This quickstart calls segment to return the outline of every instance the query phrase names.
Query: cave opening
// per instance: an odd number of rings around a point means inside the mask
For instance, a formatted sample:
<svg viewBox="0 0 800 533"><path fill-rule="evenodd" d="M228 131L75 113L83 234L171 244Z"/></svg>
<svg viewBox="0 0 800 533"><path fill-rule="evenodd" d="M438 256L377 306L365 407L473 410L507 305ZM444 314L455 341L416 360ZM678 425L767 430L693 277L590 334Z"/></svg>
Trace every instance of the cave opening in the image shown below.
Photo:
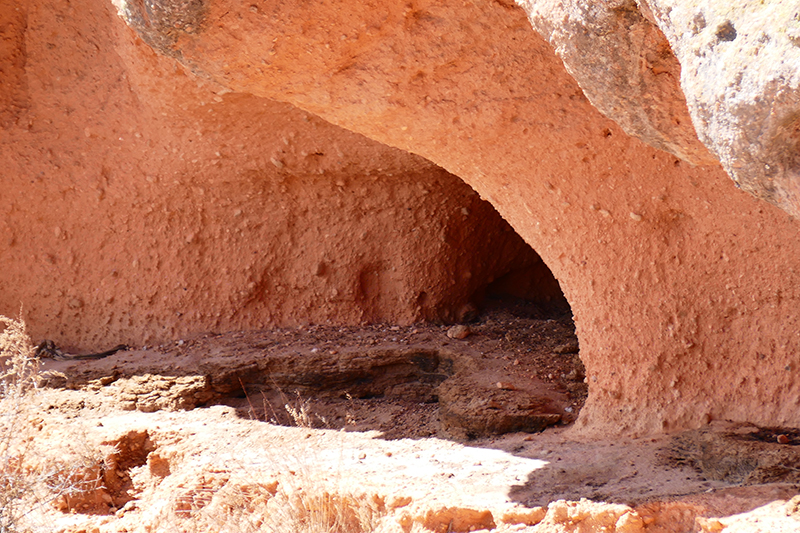
<svg viewBox="0 0 800 533"><path fill-rule="evenodd" d="M477 220L471 220L463 225L469 228L466 241L485 238L488 245L477 247L464 247L465 253L472 256L464 260L470 272L482 272L482 278L476 281L474 292L468 297L469 304L455 312L452 322L477 322L482 314L502 311L524 318L563 320L571 322L572 310L556 277L533 247L527 243L487 200L477 200L484 205ZM459 275L454 272L451 277L455 278Z"/></svg>
<svg viewBox="0 0 800 533"><path fill-rule="evenodd" d="M424 202L420 205L404 204L386 209L426 214L426 225L398 232L392 247L381 250L385 267L372 280L373 270L360 273L356 302L366 310L367 320L353 326L306 324L298 331L277 331L290 352L276 350L261 359L258 373L251 368L235 378L231 393L211 401L235 407L240 416L288 426L300 425L350 431L380 431L384 439L437 437L473 440L511 432L539 432L550 426L572 424L586 400L587 388L570 307L557 280L541 258L493 208L459 179L438 169L426 176ZM386 316L384 304L393 300L389 280L416 296L418 319L406 324ZM426 256L425 270L391 268L409 261L409 254L424 248L415 241L438 244L439 253ZM388 218L380 233L390 234L389 223L400 226L396 218ZM451 333L457 325L468 328L464 338ZM403 187L390 178L384 185ZM456 202L446 192L457 189ZM270 342L259 340L255 345L271 346ZM448 206L436 210L429 205ZM433 186L438 179L445 185Z"/></svg>
<svg viewBox="0 0 800 533"><path fill-rule="evenodd" d="M461 318L475 335L499 340L500 351L499 358L511 363L504 366L516 380L542 386L529 389L529 397L534 401L540 393L542 398L553 398L552 392L560 396L561 403L557 410L561 416L558 424L570 424L575 420L585 402L588 391L585 368L579 354L579 345L570 305L561 288L558 280L535 250L522 239L493 207L490 215L482 224L496 224L499 233L510 237L512 244L505 247L488 247L480 253L498 254L505 250L514 250L513 257L496 270L488 272L485 284L476 291L471 301L475 303L475 315ZM485 261L486 257L477 257L476 262Z"/></svg>
<svg viewBox="0 0 800 533"><path fill-rule="evenodd" d="M571 308L561 289L559 282L544 262L530 246L525 255L511 264L509 270L488 283L482 292L481 307L486 310L506 308L522 316L558 319L572 317Z"/></svg>

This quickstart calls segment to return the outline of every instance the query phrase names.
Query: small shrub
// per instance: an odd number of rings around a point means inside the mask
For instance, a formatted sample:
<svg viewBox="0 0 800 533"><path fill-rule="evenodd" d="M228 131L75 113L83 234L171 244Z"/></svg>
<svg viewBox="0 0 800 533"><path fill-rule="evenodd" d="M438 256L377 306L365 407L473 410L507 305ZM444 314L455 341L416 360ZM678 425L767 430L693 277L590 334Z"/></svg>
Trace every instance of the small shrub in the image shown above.
<svg viewBox="0 0 800 533"><path fill-rule="evenodd" d="M4 367L0 372L0 533L8 533L16 531L23 521L28 511L27 501L38 487L33 481L38 475L24 460L32 448L33 442L23 436L28 433L28 426L35 417L30 400L31 393L38 385L38 364L23 321L0 316L0 323L4 327L0 337L0 355Z"/></svg>
<svg viewBox="0 0 800 533"><path fill-rule="evenodd" d="M47 511L46 506L98 486L97 476L86 476L86 471L97 470L98 460L67 450L52 450L38 437L42 428L43 418L38 394L41 381L39 363L23 320L10 318L0 315L0 387L0 533L14 533L49 529L35 527L42 519L36 515Z"/></svg>

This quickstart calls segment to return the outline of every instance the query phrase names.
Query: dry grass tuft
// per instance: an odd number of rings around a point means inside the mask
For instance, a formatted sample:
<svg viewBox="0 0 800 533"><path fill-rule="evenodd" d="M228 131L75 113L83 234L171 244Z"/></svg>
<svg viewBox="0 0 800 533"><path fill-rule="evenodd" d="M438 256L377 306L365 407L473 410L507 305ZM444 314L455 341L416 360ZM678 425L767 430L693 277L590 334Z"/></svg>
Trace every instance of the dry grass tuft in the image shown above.
<svg viewBox="0 0 800 533"><path fill-rule="evenodd" d="M314 533L318 532L343 533L372 533L379 527L381 517L386 514L386 508L384 500L376 495L372 497L336 494L322 491L307 492L301 490L286 498L287 502L284 508L289 510L297 525L294 533Z"/></svg>
<svg viewBox="0 0 800 533"><path fill-rule="evenodd" d="M0 315L0 324L4 325L0 336L0 356L7 368L0 373L0 379L2 379L2 388L0 388L4 398L22 396L39 385L39 362L35 355L35 350L27 333L25 323L20 319L16 320Z"/></svg>
<svg viewBox="0 0 800 533"><path fill-rule="evenodd" d="M228 472L217 472L212 476L203 476L198 485L179 494L158 518L155 531L170 530L192 533L211 531L222 533L379 533L386 511L384 500L378 496L339 494L324 490L317 483L298 477L293 480L254 482L251 474L240 472L238 476Z"/></svg>
<svg viewBox="0 0 800 533"><path fill-rule="evenodd" d="M0 315L0 378L0 533L15 533L50 529L45 526L37 527L45 521L39 516L56 502L97 487L99 478L84 475L88 467L96 469L99 460L65 450L55 455L42 440L40 433L43 427L42 412L38 396L41 379L38 360L22 319L13 319Z"/></svg>
<svg viewBox="0 0 800 533"><path fill-rule="evenodd" d="M309 399L303 399L298 391L296 391L297 400L293 402L286 400L284 407L286 411L289 415L293 422L295 427L300 427L308 429L316 427L328 427L328 421L321 415L313 413Z"/></svg>
<svg viewBox="0 0 800 533"><path fill-rule="evenodd" d="M29 511L29 500L38 498L37 492L43 487L38 482L39 474L23 459L30 454L33 443L22 436L28 433L30 423L35 419L35 411L32 407L30 399L39 382L38 364L23 321L0 316L0 324L4 325L0 336L0 354L4 367L0 373L0 533L15 532L21 527Z"/></svg>
<svg viewBox="0 0 800 533"><path fill-rule="evenodd" d="M387 507L382 496L367 494L357 494L337 488L337 484L315 477L312 465L299 464L289 456L265 471L234 463L222 471L207 472L200 475L190 487L183 486L183 490L159 515L154 531L170 530L192 533L211 531L222 533L368 533L395 532L396 528L387 528ZM283 395L284 408L293 426L308 429L327 425L325 418L313 412L310 401L297 394L294 400ZM280 415L272 411L275 419ZM251 413L255 412L251 404Z"/></svg>

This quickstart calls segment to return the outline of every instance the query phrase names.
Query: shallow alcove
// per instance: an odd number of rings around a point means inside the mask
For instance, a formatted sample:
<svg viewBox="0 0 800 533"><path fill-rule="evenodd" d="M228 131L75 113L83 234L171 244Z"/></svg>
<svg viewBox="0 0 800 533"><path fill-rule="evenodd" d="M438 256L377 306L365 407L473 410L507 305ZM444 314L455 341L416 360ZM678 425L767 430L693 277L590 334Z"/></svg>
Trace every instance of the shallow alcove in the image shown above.
<svg viewBox="0 0 800 533"><path fill-rule="evenodd" d="M6 239L0 241L4 267L0 275L0 314L15 315L21 302L34 340L50 339L67 352L102 351L116 344L153 345L204 333L316 324L349 325L387 322L408 325L423 320L452 324L470 317L492 284L532 294L518 282L533 271L524 283L546 271L541 260L486 201L460 179L424 159L345 130L287 104L225 90L191 74L168 58L157 56L129 34L100 34L118 54L101 55L92 68L126 75L131 93L117 93L109 78L84 72L83 82L28 94L31 112L57 114L30 132L24 120L0 131L0 141L13 148L0 153L7 172L0 207ZM52 100L83 103L69 120L53 111ZM31 69L55 69L60 56L47 55L28 60ZM116 95L114 114L94 105L96 93ZM64 41L64 62L80 59L65 53L71 44ZM24 157L27 152L44 153L47 157ZM93 125L73 132L76 123ZM37 46L34 35L27 44Z"/></svg>
<svg viewBox="0 0 800 533"><path fill-rule="evenodd" d="M123 27L108 4L91 1L76 12L28 11L29 22L43 31L26 34L26 74L13 90L25 95L26 105L0 131L4 191L0 199L3 269L0 273L0 314L15 315L22 303L33 340L51 339L66 353L100 352L123 342L153 360L145 365L163 386L177 373L175 386L200 396L144 402L145 409L187 408L211 401L213 396L244 394L242 387L203 393L205 371L175 370L158 355L177 349L184 353L208 332L223 334L304 327L296 345L312 349L313 329L348 332L388 344L426 331L437 352L464 348L497 354L502 368L507 357L523 384L539 380L548 386L582 374L572 371L572 343L543 340L551 334L572 336L568 310L553 318L546 306L563 300L557 283L537 254L479 194L458 177L423 158L352 133L291 105L224 89L154 52ZM464 341L446 337L446 324L467 322L476 332ZM554 386L565 421L575 409L565 387ZM27 82L60 71L71 83L48 85ZM330 363L340 356L324 334L318 341ZM413 394L413 379L397 380L395 395ZM526 354L537 352L536 369L527 367ZM108 362L130 360L124 352ZM91 44L75 35L94 35ZM483 350L475 349L482 339L490 344Z"/></svg>
<svg viewBox="0 0 800 533"><path fill-rule="evenodd" d="M426 308L438 312L408 325L375 321L354 326L305 325L298 328L273 330L201 340L201 351L249 354L256 348L263 351L242 373L229 363L215 383L228 382L225 393L215 395L208 403L231 405L244 417L280 424L358 431L378 430L384 438L414 438L434 436L467 440L518 431L537 432L555 424L570 424L576 417L586 398L585 370L580 359L570 307L551 272L531 247L525 244L489 205L479 200L486 209L480 222L466 220L459 226L504 236L506 247L515 251L509 259L492 247L471 248L474 256L457 255L457 264L449 254L430 262L427 273L453 268L454 264L482 274L471 281L471 291L448 284L423 287L430 294L450 305ZM451 323L467 324L470 333L465 339L449 338ZM488 270L486 265L500 265Z"/></svg>

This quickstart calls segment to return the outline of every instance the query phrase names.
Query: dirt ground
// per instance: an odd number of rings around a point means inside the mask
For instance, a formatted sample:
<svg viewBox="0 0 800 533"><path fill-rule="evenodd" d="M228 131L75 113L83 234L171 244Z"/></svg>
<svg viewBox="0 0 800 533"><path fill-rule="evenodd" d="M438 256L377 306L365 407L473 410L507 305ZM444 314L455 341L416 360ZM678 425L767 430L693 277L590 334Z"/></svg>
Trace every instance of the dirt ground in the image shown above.
<svg viewBox="0 0 800 533"><path fill-rule="evenodd" d="M271 494L287 485L381 504L381 531L628 531L799 531L798 485L778 476L765 483L744 486L702 471L686 454L676 457L674 437L582 442L569 429L583 403L587 390L569 309L494 301L468 326L470 334L459 340L450 326L429 325L346 328L307 326L302 328L206 335L168 345L135 347L98 360L43 361L49 380L42 392L45 409L41 439L74 439L77 434L89 449L114 449L102 466L104 487L45 513L53 531L110 533L172 531L292 531L288 525L246 529L241 522L218 524L222 495L234 490L252 499L257 486ZM692 447L684 437L680 450Z"/></svg>

